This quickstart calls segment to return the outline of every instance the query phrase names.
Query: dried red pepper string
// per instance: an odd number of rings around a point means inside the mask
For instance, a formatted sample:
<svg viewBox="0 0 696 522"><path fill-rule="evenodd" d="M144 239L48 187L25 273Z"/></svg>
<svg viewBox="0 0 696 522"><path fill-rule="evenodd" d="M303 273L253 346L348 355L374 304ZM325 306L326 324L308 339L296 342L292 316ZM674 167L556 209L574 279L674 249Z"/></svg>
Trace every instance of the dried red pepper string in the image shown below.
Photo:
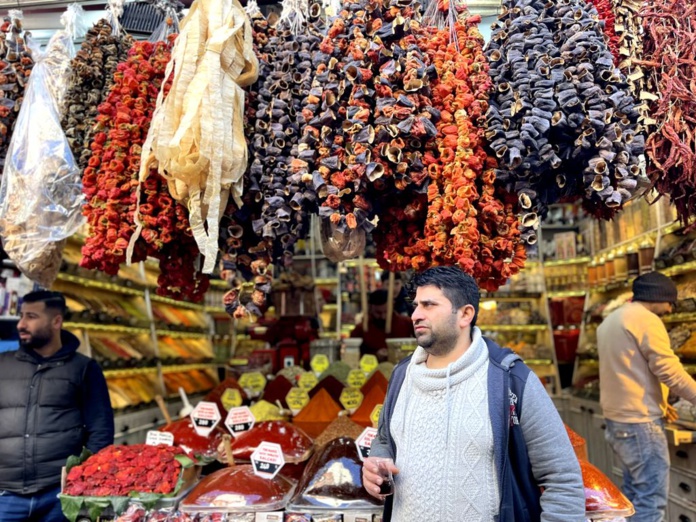
<svg viewBox="0 0 696 522"><path fill-rule="evenodd" d="M654 130L647 139L648 175L659 193L669 195L676 208L679 219L685 223L696 214L696 27L694 21L696 17L696 4L687 0L657 0L644 4L641 14L644 29L643 58L635 63L643 66L648 77L649 88L655 89L649 105L649 112L656 125Z"/></svg>
<svg viewBox="0 0 696 522"><path fill-rule="evenodd" d="M164 80L164 71L175 35L166 42L137 42L129 52L128 59L118 66L113 85L104 103L99 106L96 132L91 145L92 155L83 175L83 190L88 199L84 211L90 225L90 232L82 251L81 267L100 270L113 275L126 260L126 248L135 229L134 214L142 145L147 133L160 86ZM209 283L208 278L196 270L198 251L192 237L186 208L174 203L169 194L165 180L152 169L151 175L145 184L140 203L144 203L143 231L134 249L133 261L142 261L149 256L157 258L160 264L157 293L164 296L196 302L202 299Z"/></svg>

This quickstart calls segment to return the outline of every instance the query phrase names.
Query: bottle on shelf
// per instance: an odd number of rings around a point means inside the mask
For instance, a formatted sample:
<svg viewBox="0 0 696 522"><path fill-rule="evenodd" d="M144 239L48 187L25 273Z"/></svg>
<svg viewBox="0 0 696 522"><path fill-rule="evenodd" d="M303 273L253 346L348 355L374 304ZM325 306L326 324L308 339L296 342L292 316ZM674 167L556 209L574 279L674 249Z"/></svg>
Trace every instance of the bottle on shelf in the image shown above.
<svg viewBox="0 0 696 522"><path fill-rule="evenodd" d="M607 284L611 284L616 282L615 273L615 256L614 252L610 252L606 259L605 269Z"/></svg>
<svg viewBox="0 0 696 522"><path fill-rule="evenodd" d="M598 262L597 267L597 282L599 286L603 286L607 284L606 264L606 260L605 256L601 256Z"/></svg>
<svg viewBox="0 0 696 522"><path fill-rule="evenodd" d="M598 284L598 273L597 262L594 258L588 266L588 284L590 288L595 288Z"/></svg>
<svg viewBox="0 0 696 522"><path fill-rule="evenodd" d="M616 282L626 282L628 279L628 266L627 261L626 252L623 248L619 248L616 253L614 260L614 274Z"/></svg>
<svg viewBox="0 0 696 522"><path fill-rule="evenodd" d="M627 266L627 273L629 279L637 277L640 273L640 267L638 251L636 245L630 245L627 250L626 254Z"/></svg>
<svg viewBox="0 0 696 522"><path fill-rule="evenodd" d="M640 275L647 273L652 271L654 258L654 252L655 248L651 241L647 239L640 243L639 250L639 271Z"/></svg>

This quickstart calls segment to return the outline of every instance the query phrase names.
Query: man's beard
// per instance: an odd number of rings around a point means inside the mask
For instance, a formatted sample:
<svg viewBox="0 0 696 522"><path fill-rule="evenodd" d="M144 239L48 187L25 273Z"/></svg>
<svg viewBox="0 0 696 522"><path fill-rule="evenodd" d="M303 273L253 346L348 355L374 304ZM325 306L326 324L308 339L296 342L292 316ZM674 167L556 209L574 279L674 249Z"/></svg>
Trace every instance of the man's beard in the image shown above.
<svg viewBox="0 0 696 522"><path fill-rule="evenodd" d="M456 319L454 316L451 321L447 326L437 333L430 329L429 333L423 336L417 337L418 344L430 354L436 356L444 356L451 352L456 346L460 334L455 327Z"/></svg>
<svg viewBox="0 0 696 522"><path fill-rule="evenodd" d="M23 339L20 338L20 345L26 348L35 350L40 349L48 345L52 338L50 330L51 329L39 330L36 334L30 336L29 338ZM29 333L24 331L21 333Z"/></svg>

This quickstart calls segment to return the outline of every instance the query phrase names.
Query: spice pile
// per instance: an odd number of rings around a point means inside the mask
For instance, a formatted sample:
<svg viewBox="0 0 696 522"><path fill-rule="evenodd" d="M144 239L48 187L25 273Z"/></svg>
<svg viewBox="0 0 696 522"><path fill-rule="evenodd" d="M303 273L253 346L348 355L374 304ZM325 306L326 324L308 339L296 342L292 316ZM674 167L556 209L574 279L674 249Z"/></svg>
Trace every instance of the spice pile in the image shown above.
<svg viewBox="0 0 696 522"><path fill-rule="evenodd" d="M75 466L68 472L64 494L76 496L127 496L133 492L168 494L175 491L181 474L182 464L177 460L176 456L184 456L184 451L177 447L160 445L154 446L140 444L128 446L109 446L90 457L83 463Z"/></svg>
<svg viewBox="0 0 696 522"><path fill-rule="evenodd" d="M695 33L689 24L683 24L683 20L693 20L696 15L696 4L686 0L659 0L644 4L641 14L644 26L643 60L638 63L644 67L651 89L655 90L649 98L649 114L655 121L655 130L649 136L647 142L648 174L656 189L662 194L668 194L676 207L679 219L684 223L696 213L696 122L693 117L696 112L696 78L694 74L696 59L696 47L693 42Z"/></svg>
<svg viewBox="0 0 696 522"><path fill-rule="evenodd" d="M495 87L487 117L489 139L499 161L498 180L509 191L518 195L522 215L521 222L527 243L535 242L537 235L524 232L537 228L549 205L564 197L582 197L585 210L596 217L611 218L636 192L640 176L639 159L644 147L644 139L637 131L638 110L624 78L614 67L614 61L592 6L578 0L557 4L535 0L529 5L510 0L504 3L505 10L493 28L492 39L487 52Z"/></svg>

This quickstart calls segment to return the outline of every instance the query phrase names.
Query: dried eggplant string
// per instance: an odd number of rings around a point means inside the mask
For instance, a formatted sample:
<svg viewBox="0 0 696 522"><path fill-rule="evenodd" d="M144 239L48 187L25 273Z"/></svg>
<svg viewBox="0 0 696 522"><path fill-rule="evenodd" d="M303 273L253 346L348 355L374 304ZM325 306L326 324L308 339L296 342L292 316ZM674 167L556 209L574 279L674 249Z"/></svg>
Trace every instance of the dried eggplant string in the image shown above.
<svg viewBox="0 0 696 522"><path fill-rule="evenodd" d="M650 83L656 90L649 99L650 114L657 126L647 139L648 175L659 193L669 195L676 208L679 219L685 223L696 214L696 24L696 4L686 0L657 0L645 4L641 12L645 35L643 46L643 59L636 62L644 67Z"/></svg>
<svg viewBox="0 0 696 522"><path fill-rule="evenodd" d="M247 16L237 0L198 0L180 24L181 37L175 45L165 75L172 78L170 95L165 98L161 92L143 155L154 154L159 173L168 179L171 196L188 206L194 237L205 258L203 272L213 272L217 258L220 219L230 194L241 204L242 181L247 162L247 153L243 127L244 87L256 81L258 74L258 61L252 50L251 28ZM140 173L140 182L145 181L149 172L143 168Z"/></svg>
<svg viewBox="0 0 696 522"><path fill-rule="evenodd" d="M540 0L520 2L506 0L505 9L494 26L487 55L491 63L491 75L496 86L487 117L488 127L487 136L500 163L496 173L500 184L509 192L517 194L519 198L523 236L528 244L536 243L536 230L549 205L565 197L583 197L583 207L595 217L610 218L629 200L637 195L642 179L640 159L644 149L644 137L639 133L637 104L629 92L625 79L615 67L594 8L579 0L565 0L560 3L545 3Z"/></svg>
<svg viewBox="0 0 696 522"><path fill-rule="evenodd" d="M615 26L616 18L613 5L611 0L586 0L596 8L599 18L603 23L603 30L607 44L614 58L614 63L618 65L620 58L620 54L619 50L620 46L620 39Z"/></svg>

